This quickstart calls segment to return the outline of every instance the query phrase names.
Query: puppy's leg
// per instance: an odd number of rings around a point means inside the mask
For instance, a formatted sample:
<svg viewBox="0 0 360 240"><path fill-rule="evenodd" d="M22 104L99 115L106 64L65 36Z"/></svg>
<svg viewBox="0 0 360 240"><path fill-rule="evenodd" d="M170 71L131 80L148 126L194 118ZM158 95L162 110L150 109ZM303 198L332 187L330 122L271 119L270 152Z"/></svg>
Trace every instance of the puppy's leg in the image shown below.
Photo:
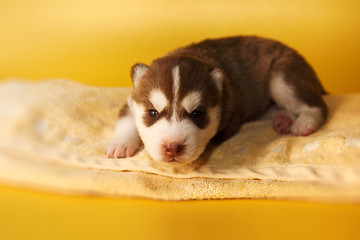
<svg viewBox="0 0 360 240"><path fill-rule="evenodd" d="M106 155L111 158L121 158L133 156L139 148L141 144L141 140L138 133L135 123L135 120L133 114L129 108L128 104L125 104L120 113L120 115L115 128L115 132L113 138L108 145L105 151Z"/></svg>
<svg viewBox="0 0 360 240"><path fill-rule="evenodd" d="M312 82L307 80L302 82L293 82L301 80L301 77L305 77L298 74L299 73L289 74L286 75L280 71L272 74L270 81L270 93L272 98L278 107L283 108L283 110L278 112L273 118L275 130L280 134L286 134L290 132L294 135L299 136L306 136L313 133L315 131L324 123L327 115L327 107L321 97L321 92L318 88L316 79ZM293 79L286 79L286 77L293 77Z"/></svg>

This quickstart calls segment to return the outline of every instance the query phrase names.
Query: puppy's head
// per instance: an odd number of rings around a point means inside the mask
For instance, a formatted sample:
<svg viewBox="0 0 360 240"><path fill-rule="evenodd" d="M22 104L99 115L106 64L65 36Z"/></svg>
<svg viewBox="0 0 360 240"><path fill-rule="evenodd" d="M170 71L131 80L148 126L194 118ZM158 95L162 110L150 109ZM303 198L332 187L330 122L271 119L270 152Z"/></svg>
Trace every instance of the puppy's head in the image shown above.
<svg viewBox="0 0 360 240"><path fill-rule="evenodd" d="M137 128L146 150L155 161L174 163L188 163L197 159L204 150L210 139L216 134L220 120L220 105L223 82L223 75L220 69L212 69L206 64L202 62L191 58L183 57L166 57L155 60L149 67L143 64L135 64L132 68L133 89L131 106L134 112Z"/></svg>

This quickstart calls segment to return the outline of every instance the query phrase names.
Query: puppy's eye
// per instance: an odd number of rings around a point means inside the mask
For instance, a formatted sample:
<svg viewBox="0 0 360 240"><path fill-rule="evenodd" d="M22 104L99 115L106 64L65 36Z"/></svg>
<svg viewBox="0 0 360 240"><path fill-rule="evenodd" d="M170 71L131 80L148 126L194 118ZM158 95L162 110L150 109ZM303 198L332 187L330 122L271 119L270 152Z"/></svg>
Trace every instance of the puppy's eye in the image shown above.
<svg viewBox="0 0 360 240"><path fill-rule="evenodd" d="M198 119L202 117L204 113L201 111L197 109L196 109L190 113L191 118L196 119Z"/></svg>
<svg viewBox="0 0 360 240"><path fill-rule="evenodd" d="M158 111L157 111L153 109L152 109L148 111L149 116L153 118L157 118L159 115Z"/></svg>

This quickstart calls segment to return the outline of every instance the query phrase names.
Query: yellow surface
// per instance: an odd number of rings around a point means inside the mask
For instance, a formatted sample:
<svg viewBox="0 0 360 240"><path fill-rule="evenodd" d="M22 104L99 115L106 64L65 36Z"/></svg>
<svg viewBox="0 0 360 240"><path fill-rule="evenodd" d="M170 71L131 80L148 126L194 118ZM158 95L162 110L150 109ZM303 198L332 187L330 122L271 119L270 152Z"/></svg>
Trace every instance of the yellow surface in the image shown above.
<svg viewBox="0 0 360 240"><path fill-rule="evenodd" d="M210 201L172 202L161 202L145 200L135 200L82 197L67 197L16 190L0 187L1 211L0 225L1 231L0 239L144 239L272 239L320 239L360 239L358 227L360 219L360 205L334 205L263 200L232 200Z"/></svg>
<svg viewBox="0 0 360 240"><path fill-rule="evenodd" d="M298 1L276 0L252 0L238 1L214 0L150 1L128 0L63 0L59 1L41 0L0 0L0 79L18 77L36 80L48 78L67 78L94 85L107 86L130 86L129 70L131 65L138 61L149 63L155 57L159 56L176 47L206 38L242 34L253 34L278 39L300 51L313 65L328 91L335 93L360 92L360 0L308 0ZM162 239L226 239L232 237L236 239L246 238L303 239L360 239L358 228L360 217L360 205L334 205L262 200L243 200L184 202L177 203L140 200L109 199L89 197L66 197L0 187L0 239L85 239L89 238L106 239L148 239L152 237Z"/></svg>

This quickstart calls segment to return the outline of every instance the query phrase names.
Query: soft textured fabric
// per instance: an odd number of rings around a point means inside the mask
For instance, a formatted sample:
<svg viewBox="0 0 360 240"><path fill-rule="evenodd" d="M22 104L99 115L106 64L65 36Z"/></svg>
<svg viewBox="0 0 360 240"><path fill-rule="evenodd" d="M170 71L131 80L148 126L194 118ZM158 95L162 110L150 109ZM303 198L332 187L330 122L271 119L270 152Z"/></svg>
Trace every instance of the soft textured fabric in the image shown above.
<svg viewBox="0 0 360 240"><path fill-rule="evenodd" d="M168 200L211 199L236 198L263 198L308 199L342 201L360 201L360 94L332 96L324 96L329 108L329 117L324 126L312 135L305 137L297 137L289 135L277 135L273 129L271 120L260 120L243 125L239 133L219 146L210 146L200 159L188 166L177 168L154 162L142 149L134 157L123 159L108 159L104 153L104 146L111 139L119 110L131 91L129 88L108 88L92 87L65 80L53 80L34 83L19 81L9 81L0 84L0 183L68 194L88 194L127 197L135 197Z"/></svg>

